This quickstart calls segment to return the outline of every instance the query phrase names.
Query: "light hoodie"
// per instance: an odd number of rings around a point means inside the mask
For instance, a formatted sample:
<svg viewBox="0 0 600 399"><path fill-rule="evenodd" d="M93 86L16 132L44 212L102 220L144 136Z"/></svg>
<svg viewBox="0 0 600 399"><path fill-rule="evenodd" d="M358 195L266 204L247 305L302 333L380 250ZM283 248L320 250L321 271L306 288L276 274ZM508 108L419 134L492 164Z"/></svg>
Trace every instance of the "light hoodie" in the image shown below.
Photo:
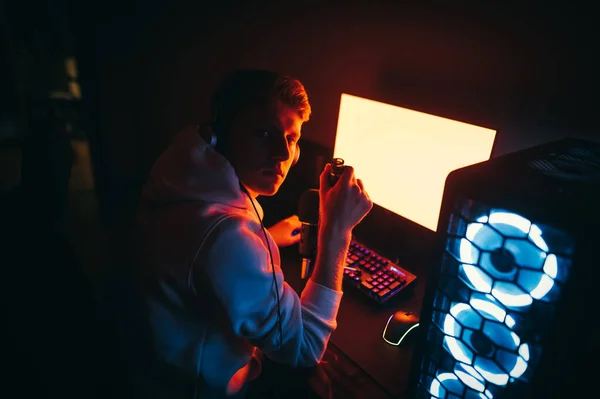
<svg viewBox="0 0 600 399"><path fill-rule="evenodd" d="M151 337L149 362L160 364L171 373L180 374L182 381L192 381L194 394L165 393L165 398L218 397L238 392L248 380L255 378L260 369L252 359L256 347L274 361L297 367L314 366L323 356L329 337L336 327L336 318L342 294L309 280L300 297L285 281L280 265L279 251L271 235L267 234L275 268L283 329L282 352L279 347L278 311L270 257L264 234L251 200L262 218L262 207L241 190L239 179L230 163L204 141L193 125L179 133L154 165L143 191L139 217L141 230L142 258L140 277L144 315ZM162 377L155 373L149 378L155 382Z"/></svg>

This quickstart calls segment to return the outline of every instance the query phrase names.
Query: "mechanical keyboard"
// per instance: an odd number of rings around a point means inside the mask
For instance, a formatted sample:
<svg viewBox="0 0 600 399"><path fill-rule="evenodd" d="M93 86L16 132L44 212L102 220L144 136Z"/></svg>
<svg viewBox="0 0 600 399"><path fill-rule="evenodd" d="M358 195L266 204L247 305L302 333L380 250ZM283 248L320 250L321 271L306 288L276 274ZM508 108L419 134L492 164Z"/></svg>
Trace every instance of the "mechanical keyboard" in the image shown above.
<svg viewBox="0 0 600 399"><path fill-rule="evenodd" d="M348 251L344 273L344 279L345 283L357 288L379 304L383 304L400 293L407 287L416 280L416 276L356 241L352 240Z"/></svg>

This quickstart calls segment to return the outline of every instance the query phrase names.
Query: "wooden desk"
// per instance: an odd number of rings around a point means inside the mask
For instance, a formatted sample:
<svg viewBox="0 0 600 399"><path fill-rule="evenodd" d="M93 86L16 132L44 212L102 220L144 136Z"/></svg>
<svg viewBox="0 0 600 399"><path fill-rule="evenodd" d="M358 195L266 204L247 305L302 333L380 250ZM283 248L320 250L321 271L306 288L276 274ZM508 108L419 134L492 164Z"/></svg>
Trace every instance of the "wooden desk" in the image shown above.
<svg viewBox="0 0 600 399"><path fill-rule="evenodd" d="M328 395L323 378L311 376L310 383L320 398L340 398L349 399L356 398L383 399L403 397L408 381L408 376L413 348L413 340L409 339L403 345L396 347L385 343L382 338L382 333L388 319L396 310L405 310L419 313L425 287L424 266L422 272L410 268L418 277L418 284L410 291L383 307L371 301L361 293L350 288L345 291L337 318L338 327L332 336L319 372L328 375L331 385L332 396ZM299 294L306 283L300 279L301 260L297 254L297 249L292 247L281 251L283 269L286 280Z"/></svg>

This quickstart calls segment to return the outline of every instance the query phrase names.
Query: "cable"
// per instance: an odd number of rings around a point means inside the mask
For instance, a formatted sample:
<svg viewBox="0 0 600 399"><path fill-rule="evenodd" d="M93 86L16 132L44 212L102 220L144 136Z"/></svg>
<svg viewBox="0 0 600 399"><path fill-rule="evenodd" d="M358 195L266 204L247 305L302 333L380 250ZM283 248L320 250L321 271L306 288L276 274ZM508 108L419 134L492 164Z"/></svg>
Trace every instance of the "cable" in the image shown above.
<svg viewBox="0 0 600 399"><path fill-rule="evenodd" d="M265 226L253 200L247 190L241 185L240 185L242 189L246 194L250 200L261 226L265 239L270 258L272 268L273 282L275 286L276 295L277 301L278 323L279 333L279 350L281 356L282 354L282 339L283 335L282 326L282 321L280 303L280 298L277 284L273 258L271 249Z"/></svg>
<svg viewBox="0 0 600 399"><path fill-rule="evenodd" d="M273 257L270 245L265 226L261 217L252 198L244 186L240 184L240 188L245 192L249 199L252 204L254 210L260 223L266 242L272 268L273 283L275 287L277 302L278 330L279 328L279 351L281 357L283 353L282 342L283 337L281 312L280 303L280 298L277 284L274 264ZM280 382L276 378L273 396L275 398L279 397L279 386Z"/></svg>

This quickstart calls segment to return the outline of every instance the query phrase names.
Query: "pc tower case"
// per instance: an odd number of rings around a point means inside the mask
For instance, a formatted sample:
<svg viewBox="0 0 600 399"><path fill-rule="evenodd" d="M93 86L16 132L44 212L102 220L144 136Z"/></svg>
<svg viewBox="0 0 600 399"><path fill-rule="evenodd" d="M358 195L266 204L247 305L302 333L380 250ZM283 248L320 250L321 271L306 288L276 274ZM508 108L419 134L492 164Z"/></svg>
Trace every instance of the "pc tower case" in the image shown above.
<svg viewBox="0 0 600 399"><path fill-rule="evenodd" d="M454 171L447 177L436 238L434 259L424 300L408 391L409 398L471 399L572 398L592 397L597 390L595 378L600 370L600 164L600 144L574 139L566 139L500 157Z"/></svg>

